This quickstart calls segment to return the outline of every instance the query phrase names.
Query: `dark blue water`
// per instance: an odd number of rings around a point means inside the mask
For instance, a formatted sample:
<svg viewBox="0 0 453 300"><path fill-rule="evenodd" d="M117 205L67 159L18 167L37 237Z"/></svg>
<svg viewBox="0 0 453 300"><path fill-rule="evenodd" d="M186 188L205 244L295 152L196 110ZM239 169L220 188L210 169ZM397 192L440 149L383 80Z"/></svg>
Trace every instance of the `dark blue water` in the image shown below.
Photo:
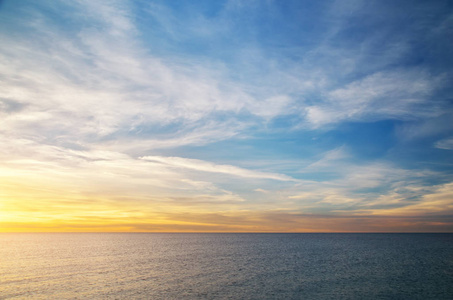
<svg viewBox="0 0 453 300"><path fill-rule="evenodd" d="M106 234L71 234L0 234L0 299L37 299L281 299L453 299L453 234L152 234L144 233Z"/></svg>

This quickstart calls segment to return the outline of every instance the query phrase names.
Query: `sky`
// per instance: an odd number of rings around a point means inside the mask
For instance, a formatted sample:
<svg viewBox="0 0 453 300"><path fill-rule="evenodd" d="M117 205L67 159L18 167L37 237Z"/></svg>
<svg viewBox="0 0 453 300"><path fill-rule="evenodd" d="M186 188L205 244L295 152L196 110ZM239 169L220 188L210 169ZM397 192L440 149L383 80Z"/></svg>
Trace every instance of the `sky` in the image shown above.
<svg viewBox="0 0 453 300"><path fill-rule="evenodd" d="M5 0L0 2L0 232L443 232L453 232L453 1L294 0L280 1L267 0L114 1Z"/></svg>

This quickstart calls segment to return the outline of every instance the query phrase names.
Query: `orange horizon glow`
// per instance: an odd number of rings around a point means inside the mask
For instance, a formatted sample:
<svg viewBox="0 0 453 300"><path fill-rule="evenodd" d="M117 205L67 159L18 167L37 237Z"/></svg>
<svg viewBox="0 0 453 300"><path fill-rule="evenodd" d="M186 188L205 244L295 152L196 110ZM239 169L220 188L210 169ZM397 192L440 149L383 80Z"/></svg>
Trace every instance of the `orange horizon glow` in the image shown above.
<svg viewBox="0 0 453 300"><path fill-rule="evenodd" d="M326 215L320 214L301 214L292 209L282 209L275 206L260 208L260 205L246 205L242 203L218 202L214 207L212 202L192 204L192 202L166 203L167 199L163 194L155 193L156 197L152 198L132 193L127 198L90 192L82 193L71 187L73 177L66 178L62 175L54 182L52 175L43 172L41 177L32 177L16 170L7 176L2 176L0 200L0 232L270 232L417 232L451 232L448 222L425 220L424 213L440 213L449 207L452 185L446 185L440 188L436 194L426 196L425 201L401 208L330 213Z"/></svg>
<svg viewBox="0 0 453 300"><path fill-rule="evenodd" d="M166 203L167 198L161 194L152 199L131 193L128 198L82 192L70 188L72 177L66 179L62 176L54 183L46 172L39 178L12 173L7 177L3 176L0 185L2 193L0 195L0 232L215 232L346 232L451 232L448 222L425 220L424 213L438 213L449 207L452 185L445 185L435 194L427 196L425 201L406 207L383 210L368 210L322 214L300 214L296 210L278 208L274 206L264 207L244 205L240 202L236 203L201 203L194 205L190 202Z"/></svg>

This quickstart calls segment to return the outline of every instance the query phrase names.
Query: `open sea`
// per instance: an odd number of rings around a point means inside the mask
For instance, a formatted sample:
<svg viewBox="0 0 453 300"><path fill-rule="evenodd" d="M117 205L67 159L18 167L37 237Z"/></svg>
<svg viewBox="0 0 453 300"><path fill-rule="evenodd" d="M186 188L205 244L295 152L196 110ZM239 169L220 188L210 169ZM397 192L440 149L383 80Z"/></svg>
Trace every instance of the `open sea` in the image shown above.
<svg viewBox="0 0 453 300"><path fill-rule="evenodd" d="M453 234L329 234L241 234L127 233L1 233L0 238L0 299L453 299Z"/></svg>

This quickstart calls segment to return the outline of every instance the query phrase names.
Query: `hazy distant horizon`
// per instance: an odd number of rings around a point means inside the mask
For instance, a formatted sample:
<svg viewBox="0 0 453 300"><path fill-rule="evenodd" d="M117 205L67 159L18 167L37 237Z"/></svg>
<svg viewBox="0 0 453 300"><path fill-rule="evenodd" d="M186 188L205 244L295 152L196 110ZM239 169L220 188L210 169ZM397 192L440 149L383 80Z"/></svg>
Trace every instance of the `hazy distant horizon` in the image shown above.
<svg viewBox="0 0 453 300"><path fill-rule="evenodd" d="M420 231L416 232L414 231L400 232L394 231L396 232L358 232L360 231L352 232L354 231L348 232L290 232L291 231L283 232L261 231L250 232L242 231L244 232L236 231L210 231L212 232L204 231L165 231L108 231L7 231L3 232L0 232L0 234L43 234L50 233L48 234L56 233L67 234L76 233L99 234L109 233L114 234L147 234L145 233L154 234L220 234L447 234L451 235L453 232L448 231L444 232L439 231L437 232L424 232Z"/></svg>

